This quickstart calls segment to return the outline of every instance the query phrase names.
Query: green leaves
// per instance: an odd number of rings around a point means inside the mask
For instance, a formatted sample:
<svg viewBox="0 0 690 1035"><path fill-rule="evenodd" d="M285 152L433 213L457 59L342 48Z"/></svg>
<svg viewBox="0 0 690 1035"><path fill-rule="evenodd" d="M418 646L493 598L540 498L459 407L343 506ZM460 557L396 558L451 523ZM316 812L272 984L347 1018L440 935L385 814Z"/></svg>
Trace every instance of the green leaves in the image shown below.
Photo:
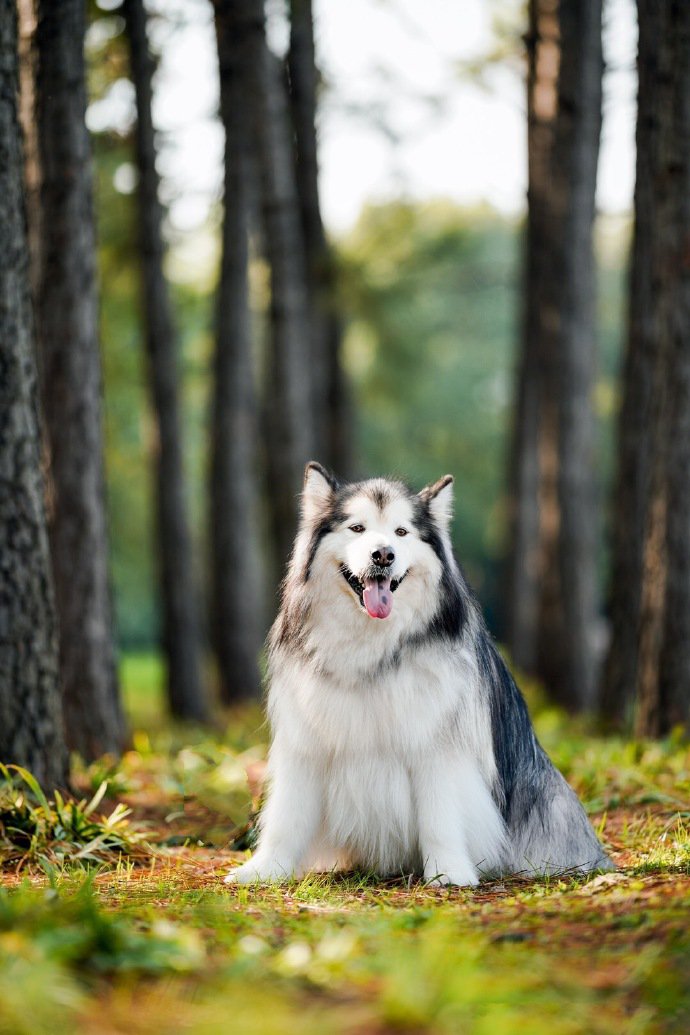
<svg viewBox="0 0 690 1035"><path fill-rule="evenodd" d="M56 790L51 803L32 773L20 766L0 764L0 867L12 866L16 871L28 866L47 868L71 862L90 864L115 862L122 856L142 856L149 853L142 834L131 826L128 819L130 810L120 802L108 816L95 817L95 811L106 793L107 781L102 782L91 800L67 800Z"/></svg>

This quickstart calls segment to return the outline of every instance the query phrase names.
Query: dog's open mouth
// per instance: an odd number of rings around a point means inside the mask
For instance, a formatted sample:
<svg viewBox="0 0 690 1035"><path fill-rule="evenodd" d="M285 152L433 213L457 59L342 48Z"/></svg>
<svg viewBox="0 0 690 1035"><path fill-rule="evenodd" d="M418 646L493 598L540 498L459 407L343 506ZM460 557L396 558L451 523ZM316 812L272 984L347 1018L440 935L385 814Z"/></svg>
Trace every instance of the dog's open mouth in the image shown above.
<svg viewBox="0 0 690 1035"><path fill-rule="evenodd" d="M340 572L357 596L361 605L370 617L383 619L388 617L392 609L392 595L406 576L407 571L399 578L391 579L389 572L385 569L373 566L366 571L361 578L356 576L343 564L340 568Z"/></svg>

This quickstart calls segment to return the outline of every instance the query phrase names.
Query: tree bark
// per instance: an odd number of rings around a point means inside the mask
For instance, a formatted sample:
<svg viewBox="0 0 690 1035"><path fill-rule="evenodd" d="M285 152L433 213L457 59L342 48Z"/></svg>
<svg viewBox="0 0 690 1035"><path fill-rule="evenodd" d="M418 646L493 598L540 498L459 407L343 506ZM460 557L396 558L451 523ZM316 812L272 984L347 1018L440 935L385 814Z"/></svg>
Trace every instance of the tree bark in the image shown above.
<svg viewBox="0 0 690 1035"><path fill-rule="evenodd" d="M0 0L0 762L26 765L46 788L66 785L68 772L59 684L57 635L45 514L37 392L37 382L30 293L29 264L23 184L23 160L17 107L18 73L16 9L14 0Z"/></svg>
<svg viewBox="0 0 690 1035"><path fill-rule="evenodd" d="M290 552L297 525L297 502L306 462L321 451L316 439L313 407L311 327L309 317L307 268L294 165L294 154L288 103L282 65L266 44L263 0L239 0L249 29L248 46L252 55L250 100L261 195L263 242L270 273L270 326L265 414L265 423L270 519L277 567L282 570Z"/></svg>
<svg viewBox="0 0 690 1035"><path fill-rule="evenodd" d="M649 431L656 426L654 388L658 362L658 339L654 324L655 300L650 268L656 217L654 180L659 148L659 113L657 93L658 59L661 43L661 9L656 0L638 0L639 19L637 124L636 129L636 171L634 231L629 278L627 346L622 378L622 402L618 423L618 470L613 503L610 599L611 637L603 678L600 703L601 715L612 725L624 726L630 719L637 684L645 522L651 490L652 436ZM658 559L659 540L651 553Z"/></svg>
<svg viewBox="0 0 690 1035"><path fill-rule="evenodd" d="M663 705L662 732L668 732L678 723L690 731L690 9L686 3L676 0L671 6L669 35L671 42L674 92L667 130L662 139L662 156L666 166L671 197L667 219L663 225L663 267L669 276L663 304L664 330L668 338L669 360L669 435L666 471L667 483L667 517L666 540L667 574L664 633L660 661L660 686Z"/></svg>
<svg viewBox="0 0 690 1035"><path fill-rule="evenodd" d="M551 167L557 105L557 81L560 58L557 0L530 0L526 41L527 63L528 206L524 256L524 304L522 337L517 375L515 414L508 480L509 488L506 640L516 663L527 671L535 671L541 588L552 567L544 561L555 552L555 479L546 480L543 473L548 456L555 453L553 420L547 425L544 418L555 393L543 383L550 373L542 291L549 255ZM551 443L547 442L547 429L551 432Z"/></svg>
<svg viewBox="0 0 690 1035"><path fill-rule="evenodd" d="M510 537L507 638L517 662L540 677L555 700L573 710L591 705L594 692L597 534L595 519L592 392L594 373L594 276L592 232L601 113L602 50L601 45L601 3L582 0L532 0L529 6L528 55L528 111L529 201L525 266L525 307L511 468Z"/></svg>
<svg viewBox="0 0 690 1035"><path fill-rule="evenodd" d="M219 666L222 699L226 703L258 695L260 686L258 659L263 631L262 576L258 529L258 494L259 468L257 460L258 430L248 283L248 235L252 169L252 132L246 98L252 83L252 36L256 28L246 5L215 0L215 22L220 71L220 106L225 135L225 167L222 265L217 304L217 336L214 369L214 388L212 422L211 535L212 624L215 650Z"/></svg>
<svg viewBox="0 0 690 1035"><path fill-rule="evenodd" d="M316 131L318 71L316 64L312 5L311 0L290 0L290 45L288 53L289 92L296 151L296 179L305 249L313 348L312 377L314 396L315 432L322 462L346 477L351 467L351 410L347 383L341 361L342 325L336 293L336 273L333 256L324 230L319 195L318 141Z"/></svg>
<svg viewBox="0 0 690 1035"><path fill-rule="evenodd" d="M690 185L690 9L679 0L663 0L652 13L640 2L640 33L644 33L648 14L652 28L661 20L657 57L655 102L658 115L658 163L654 171L654 237L650 269L655 332L658 343L658 362L661 372L656 379L654 451L644 557L636 729L639 735L657 736L669 732L676 723L690 728Z"/></svg>
<svg viewBox="0 0 690 1035"><path fill-rule="evenodd" d="M559 515L558 563L563 624L562 652L558 660L559 670L551 691L562 704L577 709L593 706L596 674L595 642L597 615L597 556L598 536L594 455L595 423L592 400L596 360L595 323L595 270L592 239L601 121L603 61L601 0L560 0L561 59L558 84L559 100L554 156L554 264L546 284L557 320L558 384L558 493Z"/></svg>
<svg viewBox="0 0 690 1035"><path fill-rule="evenodd" d="M157 538L164 653L167 665L167 688L170 711L177 718L204 721L208 718L201 669L201 631L191 538L188 523L179 394L178 345L167 281L164 272L163 209L160 201L152 107L154 63L147 40L147 15L143 0L125 0L123 7L130 54L130 70L136 93L137 115L135 146L138 171L139 239L142 268L142 298L152 407L157 430L155 467Z"/></svg>
<svg viewBox="0 0 690 1035"><path fill-rule="evenodd" d="M112 624L104 492L95 240L91 161L85 119L86 97L83 47L85 24L84 0L64 0L60 4L39 0L36 40L37 60L37 119L41 170L42 264L37 311L44 407L46 416L51 468L50 538L60 629L60 661L68 745L88 759L122 750L124 723L119 701Z"/></svg>

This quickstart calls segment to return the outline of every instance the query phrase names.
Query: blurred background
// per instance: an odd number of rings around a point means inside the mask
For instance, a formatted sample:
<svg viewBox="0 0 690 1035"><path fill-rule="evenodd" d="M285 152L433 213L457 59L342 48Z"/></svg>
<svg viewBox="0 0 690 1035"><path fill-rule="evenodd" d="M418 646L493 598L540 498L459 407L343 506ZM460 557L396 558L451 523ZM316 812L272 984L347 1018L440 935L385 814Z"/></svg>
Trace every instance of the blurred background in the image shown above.
<svg viewBox="0 0 690 1035"><path fill-rule="evenodd" d="M321 212L337 268L338 302L343 323L342 360L352 400L345 432L349 452L347 476L393 473L420 487L448 470L457 476L456 546L495 631L501 632L501 562L506 546L505 486L520 334L521 249L526 208L527 156L524 34L526 11L522 2L476 0L454 9L439 1L421 15L415 3L371 1L345 5L315 4L313 15L319 73L318 128ZM134 89L127 73L123 18L111 0L94 9L87 37L92 97L86 117L96 148L109 502L119 641L125 649L149 648L158 641L150 452L153 430L147 404L135 232L137 171L131 143L136 116ZM153 97L162 198L168 209L163 231L170 248L166 267L178 316L187 465L197 557L203 560L214 339L214 307L220 267L224 136L219 114L218 62L211 5L205 0L150 3L150 40L159 58ZM612 429L624 314L622 294L634 180L635 12L633 3L616 0L608 8L603 34L607 57L595 241L598 263L597 335L599 346L594 403L597 422L597 479L603 497L612 474ZM282 3L267 5L268 41L283 60L289 45L289 14ZM265 307L268 273L259 256L251 270L256 308ZM267 589L273 602L277 577L272 569ZM332 459L317 446L316 459Z"/></svg>
<svg viewBox="0 0 690 1035"><path fill-rule="evenodd" d="M681 154L688 87L681 15L673 4L560 0L430 0L422 8L411 0L213 0L96 0L70 29L72 47L83 41L85 147L92 152L99 317L108 549L117 651L125 666L146 666L175 716L205 718L214 699L229 704L259 694L261 641L277 608L277 589L293 536L303 464L315 457L344 479L391 473L419 488L448 471L456 476L455 545L493 631L513 660L559 704L654 736L688 721L690 663L677 619L689 590L687 495L682 486L687 445L685 348L672 330L684 320L682 267L688 158ZM40 356L59 312L48 319L45 298L50 260L51 172L49 59L65 29L26 0L19 3L27 200ZM56 463L66 410L50 415L56 390L44 358L43 393L52 456L52 550L60 614L59 528L64 495ZM63 62L73 73L79 49Z"/></svg>

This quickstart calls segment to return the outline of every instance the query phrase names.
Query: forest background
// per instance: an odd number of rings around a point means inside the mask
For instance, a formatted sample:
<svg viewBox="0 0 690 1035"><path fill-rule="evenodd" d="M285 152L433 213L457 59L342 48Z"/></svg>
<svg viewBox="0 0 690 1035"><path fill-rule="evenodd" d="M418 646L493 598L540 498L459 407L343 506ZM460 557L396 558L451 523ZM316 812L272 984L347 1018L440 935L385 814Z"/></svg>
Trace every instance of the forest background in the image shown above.
<svg viewBox="0 0 690 1035"><path fill-rule="evenodd" d="M498 110L485 127L474 120L470 139L448 143L446 183L458 172L457 192L434 195L424 188L426 162L419 171L401 152L424 149L427 137L448 131L450 99L441 93L410 97L412 83L401 80L400 61L371 60L364 86L345 83L321 63L320 135L339 143L322 178L326 213L332 191L345 196L330 204L343 310L348 315L342 357L354 398L347 434L351 442L352 475L392 473L419 487L446 469L458 478L455 528L458 551L496 634L505 631L501 601L507 532L506 483L519 340L524 173L513 167L526 158L522 140L509 137L514 155L492 140L489 154L510 168L483 185L481 169L464 174L462 150L487 145L487 134L505 129L507 107L520 122L522 75L521 5L495 2L462 16L474 30L475 50L456 42L457 58L438 52L439 29L416 44L438 68L443 87ZM135 117L134 98L118 56L117 15L98 11L86 42L91 66L89 120L95 147L101 280L107 480L118 638L125 651L152 650L160 640L150 450L153 431L148 415L136 234L136 180L131 137ZM179 325L186 454L198 570L207 554L206 494L215 295L218 276L222 190L222 144L214 137L214 42L208 4L159 4L153 35L163 53L159 75L160 107L168 126L159 135L163 194L172 210L166 228L171 247L168 267ZM614 420L620 394L620 361L624 343L625 273L631 230L632 177L620 176L620 165L634 160L634 9L620 2L608 13L605 38L614 49L608 82L603 141L613 136L614 157L603 143L603 204L596 226L598 356L595 404L598 425L596 467L602 521L599 578L603 592L607 577L606 522L614 468ZM401 21L408 46L417 26L413 11L383 4L374 14L384 19L381 34ZM196 83L202 96L185 103L192 113L179 115L173 99ZM253 270L258 307L266 290L266 269L258 261ZM379 89L375 105L356 103L368 81ZM361 155L371 166L368 174L347 185ZM353 220L354 206L367 188L367 176L374 196ZM198 139L208 150L184 180ZM274 34L283 44L279 5L273 7ZM340 138L344 125L355 145L349 154ZM275 570L267 574L267 592L275 599ZM408 106L416 107L417 125L409 126Z"/></svg>

